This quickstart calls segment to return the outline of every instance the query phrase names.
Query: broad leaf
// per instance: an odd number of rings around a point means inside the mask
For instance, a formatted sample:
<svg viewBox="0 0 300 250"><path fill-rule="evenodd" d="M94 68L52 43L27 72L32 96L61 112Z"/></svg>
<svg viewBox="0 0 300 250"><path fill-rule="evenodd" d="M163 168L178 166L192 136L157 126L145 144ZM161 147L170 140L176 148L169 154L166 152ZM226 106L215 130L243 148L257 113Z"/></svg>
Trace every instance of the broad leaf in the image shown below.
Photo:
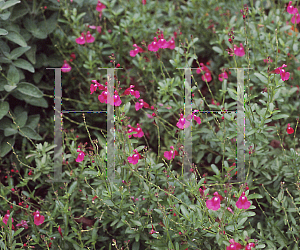
<svg viewBox="0 0 300 250"><path fill-rule="evenodd" d="M27 70L33 73L35 72L34 67L27 61L23 59L18 59L12 63L17 67Z"/></svg>

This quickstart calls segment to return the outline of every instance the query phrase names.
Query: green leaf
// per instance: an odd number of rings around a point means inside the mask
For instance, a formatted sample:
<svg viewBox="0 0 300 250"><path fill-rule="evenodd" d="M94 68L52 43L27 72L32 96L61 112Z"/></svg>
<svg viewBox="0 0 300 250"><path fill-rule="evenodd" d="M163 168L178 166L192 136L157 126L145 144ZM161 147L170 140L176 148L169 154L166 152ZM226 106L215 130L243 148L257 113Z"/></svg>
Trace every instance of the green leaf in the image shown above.
<svg viewBox="0 0 300 250"><path fill-rule="evenodd" d="M10 0L6 2L5 1L4 6L3 4L0 8L0 10L4 10L17 4L21 2L22 1L16 0Z"/></svg>
<svg viewBox="0 0 300 250"><path fill-rule="evenodd" d="M14 146L15 142L15 140L11 138L5 138L5 140L1 142L0 147L0 157L3 157L13 149L10 147L13 146ZM8 142L12 145L11 146L10 145L6 142Z"/></svg>
<svg viewBox="0 0 300 250"><path fill-rule="evenodd" d="M19 77L19 72L15 66L11 65L10 65L7 76L8 80L8 85L12 86L16 86L19 82L20 76Z"/></svg>
<svg viewBox="0 0 300 250"><path fill-rule="evenodd" d="M24 82L22 82L18 84L17 90L23 94L25 94L25 95L37 98L39 98L43 97L43 93L35 86L30 83Z"/></svg>
<svg viewBox="0 0 300 250"><path fill-rule="evenodd" d="M17 116L15 122L16 120L16 122L19 126L21 128L25 126L28 116L26 111L24 111Z"/></svg>
<svg viewBox="0 0 300 250"><path fill-rule="evenodd" d="M71 194L72 194L74 190L77 186L77 181L76 181L72 183L69 189L68 193Z"/></svg>
<svg viewBox="0 0 300 250"><path fill-rule="evenodd" d="M259 194L251 194L247 196L248 200L255 199L259 199L263 198L263 196Z"/></svg>
<svg viewBox="0 0 300 250"><path fill-rule="evenodd" d="M18 133L23 136L24 136L24 135L30 138L31 139L38 140L42 140L43 138L31 128L30 128L26 126L25 126L20 130L22 131Z"/></svg>
<svg viewBox="0 0 300 250"><path fill-rule="evenodd" d="M272 120L276 120L284 118L288 118L290 116L286 114L275 114L277 115L273 115L271 118Z"/></svg>
<svg viewBox="0 0 300 250"><path fill-rule="evenodd" d="M38 124L40 119L40 115L38 114L34 115L30 115L27 120L26 126L32 128L34 130L36 128Z"/></svg>
<svg viewBox="0 0 300 250"><path fill-rule="evenodd" d="M48 18L45 22L45 20L38 25L38 28L43 29L45 29L45 31L48 35L54 31L56 27L57 23L58 16L58 12L54 12L51 16L52 17Z"/></svg>
<svg viewBox="0 0 300 250"><path fill-rule="evenodd" d="M9 109L9 103L5 101L1 103L0 104L0 120L8 113Z"/></svg>
<svg viewBox="0 0 300 250"><path fill-rule="evenodd" d="M212 164L211 165L212 170L217 174L215 175L219 175L220 173L216 165Z"/></svg>
<svg viewBox="0 0 300 250"><path fill-rule="evenodd" d="M35 72L35 70L33 66L27 61L23 59L18 59L12 63L17 67L27 70L33 73Z"/></svg>
<svg viewBox="0 0 300 250"><path fill-rule="evenodd" d="M189 213L185 207L183 206L185 205L180 205L181 210L183 215L188 218L189 218Z"/></svg>
<svg viewBox="0 0 300 250"><path fill-rule="evenodd" d="M35 43L30 49L31 50L28 50L25 54L29 61L33 64L37 63L36 62L36 53L37 47Z"/></svg>
<svg viewBox="0 0 300 250"><path fill-rule="evenodd" d="M23 54L31 48L32 47L29 46L25 47L21 47L14 49L10 54L11 59L10 57L10 59L14 60L21 56Z"/></svg>
<svg viewBox="0 0 300 250"><path fill-rule="evenodd" d="M8 33L8 31L4 29L0 29L0 35L7 35Z"/></svg>
<svg viewBox="0 0 300 250"><path fill-rule="evenodd" d="M263 83L267 84L268 83L268 79L266 77L259 73L254 73L254 74L258 79L259 77L259 80Z"/></svg>
<svg viewBox="0 0 300 250"><path fill-rule="evenodd" d="M25 40L19 33L12 31L11 31L4 37L6 38L12 42L13 42L23 47L27 47L27 44Z"/></svg>
<svg viewBox="0 0 300 250"><path fill-rule="evenodd" d="M136 220L131 220L132 223L137 226L142 226L142 223L140 221Z"/></svg>
<svg viewBox="0 0 300 250"><path fill-rule="evenodd" d="M4 85L4 87L5 91L10 92L16 88L18 86Z"/></svg>
<svg viewBox="0 0 300 250"><path fill-rule="evenodd" d="M18 130L11 128L6 128L4 131L4 135L7 137L18 133Z"/></svg>
<svg viewBox="0 0 300 250"><path fill-rule="evenodd" d="M8 11L8 12L1 14L0 13L0 17L2 20L6 20L10 17L11 13L11 12Z"/></svg>
<svg viewBox="0 0 300 250"><path fill-rule="evenodd" d="M222 55L223 55L223 50L220 48L216 46L213 46L212 49L218 53Z"/></svg>
<svg viewBox="0 0 300 250"><path fill-rule="evenodd" d="M277 227L278 226L274 226L273 225L272 230L274 234L275 238L280 245L282 246L286 246L288 241L284 235L282 233Z"/></svg>
<svg viewBox="0 0 300 250"><path fill-rule="evenodd" d="M39 107L48 108L48 103L44 97L38 98L33 98L29 96L25 96L24 99L24 101L31 105Z"/></svg>
<svg viewBox="0 0 300 250"><path fill-rule="evenodd" d="M21 17L25 15L29 12L29 10L26 6L21 3L21 4L18 5L14 7L10 18L10 22L11 20L12 22L16 20L16 19Z"/></svg>

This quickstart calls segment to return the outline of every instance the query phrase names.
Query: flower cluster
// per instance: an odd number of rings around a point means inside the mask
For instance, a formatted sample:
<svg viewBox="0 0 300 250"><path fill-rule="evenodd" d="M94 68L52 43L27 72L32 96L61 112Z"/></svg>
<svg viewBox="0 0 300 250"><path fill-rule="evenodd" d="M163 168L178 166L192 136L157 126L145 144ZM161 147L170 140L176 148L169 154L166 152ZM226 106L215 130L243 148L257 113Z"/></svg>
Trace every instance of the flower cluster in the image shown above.
<svg viewBox="0 0 300 250"><path fill-rule="evenodd" d="M282 81L285 81L289 79L290 74L289 72L285 72L285 70L283 68L288 66L284 64L280 67L276 68L274 72L277 74L280 74Z"/></svg>
<svg viewBox="0 0 300 250"><path fill-rule="evenodd" d="M75 39L77 40L75 40L77 44L82 45L86 43L93 43L95 41L95 37L94 37L90 34L90 30L89 32L88 30L85 36L84 33L81 33L81 36L77 38Z"/></svg>
<svg viewBox="0 0 300 250"><path fill-rule="evenodd" d="M142 159L141 155L138 153L137 149L132 150L136 153L134 154L131 156L130 156L127 158L129 163L135 164L134 165L138 163L139 159Z"/></svg>
<svg viewBox="0 0 300 250"><path fill-rule="evenodd" d="M141 128L139 124L137 124L137 128L135 128L130 125L127 126L131 129L128 130L128 135L129 133L128 137L131 138L132 136L133 135L134 137L138 137L140 138L144 136L144 133ZM130 133L134 132L135 132L135 134L130 134Z"/></svg>
<svg viewBox="0 0 300 250"><path fill-rule="evenodd" d="M163 32L161 35L158 35L158 40L157 37L154 37L152 42L148 45L148 50L154 52L158 51L160 48L164 49L168 48L172 50L175 49L175 44L174 37L173 37L168 41L167 42L164 38ZM141 53L146 52L141 48L139 47L135 44L132 45L136 48L135 49L130 51L130 55L131 57L135 57L138 53Z"/></svg>
<svg viewBox="0 0 300 250"><path fill-rule="evenodd" d="M195 120L198 124L201 124L201 119L194 114L194 113L200 111L198 110L194 110L192 114L193 115L188 115L187 119L183 118L183 114L181 112L180 117L180 118L176 125L177 127L181 129L188 128L190 124L190 122L188 121L187 120Z"/></svg>
<svg viewBox="0 0 300 250"><path fill-rule="evenodd" d="M196 72L198 73L196 74L199 74L203 72L204 73L201 77L203 81L205 81L210 82L212 79L210 70L202 63L200 63L200 66L202 66L198 68Z"/></svg>
<svg viewBox="0 0 300 250"><path fill-rule="evenodd" d="M289 1L287 8L287 12L290 14L293 14L293 18L292 16L291 21L294 25L295 24L295 20L297 24L300 23L300 13L299 15L298 10L297 8L292 6L292 1Z"/></svg>

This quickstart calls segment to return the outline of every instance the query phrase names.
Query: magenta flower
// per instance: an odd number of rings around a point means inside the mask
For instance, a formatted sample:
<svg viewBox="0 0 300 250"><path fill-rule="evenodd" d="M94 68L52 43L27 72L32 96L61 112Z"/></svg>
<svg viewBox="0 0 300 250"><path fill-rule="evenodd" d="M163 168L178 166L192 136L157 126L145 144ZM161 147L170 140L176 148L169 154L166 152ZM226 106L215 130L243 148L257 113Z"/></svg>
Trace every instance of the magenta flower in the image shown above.
<svg viewBox="0 0 300 250"><path fill-rule="evenodd" d="M167 44L168 42L168 47L166 47L172 50L175 49L175 42L173 37L172 36L171 40L168 41Z"/></svg>
<svg viewBox="0 0 300 250"><path fill-rule="evenodd" d="M292 5L292 1L289 1L287 8L287 12L290 14L294 14L298 13L298 9L297 8L292 6L291 3Z"/></svg>
<svg viewBox="0 0 300 250"><path fill-rule="evenodd" d="M129 163L131 163L135 165L136 164L137 164L139 159L141 159L141 157L139 153L138 153L136 149L134 150L135 154L134 154L131 156L130 156L127 158Z"/></svg>
<svg viewBox="0 0 300 250"><path fill-rule="evenodd" d="M168 44L166 40L165 41L164 36L165 35L161 34L161 37L157 43L158 45L158 47L163 49L168 48Z"/></svg>
<svg viewBox="0 0 300 250"><path fill-rule="evenodd" d="M10 211L8 209L7 212L4 216L3 219L3 223L7 225L8 220L10 215ZM14 222L14 220L11 216L11 221Z"/></svg>
<svg viewBox="0 0 300 250"><path fill-rule="evenodd" d="M86 40L87 43L92 43L96 40L95 39L90 33L90 31L87 31Z"/></svg>
<svg viewBox="0 0 300 250"><path fill-rule="evenodd" d="M97 7L96 5L96 10L99 12L103 12L101 11L107 7L102 3L101 4L100 0L98 0Z"/></svg>
<svg viewBox="0 0 300 250"><path fill-rule="evenodd" d="M243 248L241 244L234 241L234 239L229 240L230 244L231 242L230 246L226 247L226 250L238 250L243 249Z"/></svg>
<svg viewBox="0 0 300 250"><path fill-rule="evenodd" d="M262 60L266 63L270 62L270 63L274 61L270 58L271 59L264 59Z"/></svg>
<svg viewBox="0 0 300 250"><path fill-rule="evenodd" d="M140 95L139 91L135 91L132 89L136 86L133 85L129 85L131 86L125 90L124 93L125 95L129 95L130 94L136 97L137 98L141 97L140 96Z"/></svg>
<svg viewBox="0 0 300 250"><path fill-rule="evenodd" d="M225 72L221 72L223 73L219 74L218 79L221 81L225 80L223 79L228 79L228 74Z"/></svg>
<svg viewBox="0 0 300 250"><path fill-rule="evenodd" d="M135 49L130 51L130 55L131 57L135 57L138 53L140 53L144 52L144 50L136 45L137 44L133 44L133 45L135 48Z"/></svg>
<svg viewBox="0 0 300 250"><path fill-rule="evenodd" d="M156 37L152 38L155 40L150 44L148 46L148 50L151 51L155 52L159 50L159 45L157 41L157 38Z"/></svg>
<svg viewBox="0 0 300 250"><path fill-rule="evenodd" d="M135 107L136 111L137 111L142 108L144 107L145 108L149 108L149 104L147 104L147 103L142 100L144 99L140 99L139 102L135 103Z"/></svg>
<svg viewBox="0 0 300 250"><path fill-rule="evenodd" d="M293 15L292 19L291 17L291 21L294 25L295 23L295 18L296 20L297 25L299 22L300 24L300 17L299 13L295 13L297 14Z"/></svg>
<svg viewBox="0 0 300 250"><path fill-rule="evenodd" d="M64 60L64 64L62 65L61 70L62 72L66 73L71 71L71 66L66 62L68 61Z"/></svg>
<svg viewBox="0 0 300 250"><path fill-rule="evenodd" d="M76 39L75 38L76 43L81 45L85 44L86 40L85 42L85 38L84 33L81 33L81 37L80 37Z"/></svg>
<svg viewBox="0 0 300 250"><path fill-rule="evenodd" d="M194 113L200 111L198 110L194 110L192 114L193 115L188 115L187 119L191 120L195 120L198 124L201 124L201 120L199 116L198 118Z"/></svg>
<svg viewBox="0 0 300 250"><path fill-rule="evenodd" d="M245 248L245 250L251 250L252 247L255 248L255 243L251 242L252 243L248 243Z"/></svg>
<svg viewBox="0 0 300 250"><path fill-rule="evenodd" d="M245 195L245 192L242 192L242 195L241 195L236 203L236 206L240 209L248 209L251 205L251 203L250 203Z"/></svg>
<svg viewBox="0 0 300 250"><path fill-rule="evenodd" d="M118 96L117 91L115 91L114 100L114 106L120 106L122 102L119 95Z"/></svg>
<svg viewBox="0 0 300 250"><path fill-rule="evenodd" d="M79 152L78 156L76 160L76 162L82 162L84 160L85 154L84 152L79 149L77 149L77 152Z"/></svg>
<svg viewBox="0 0 300 250"><path fill-rule="evenodd" d="M237 47L237 45L234 45L234 53L236 56L240 56L241 57L245 55L245 53L244 48L242 43L240 43L240 47Z"/></svg>
<svg viewBox="0 0 300 250"><path fill-rule="evenodd" d="M285 81L289 79L290 73L288 72L284 72L286 71L282 68L287 67L287 65L283 64L282 66L275 69L275 73L278 74L280 74L282 81Z"/></svg>
<svg viewBox="0 0 300 250"><path fill-rule="evenodd" d="M208 72L205 73L205 74L201 76L202 80L205 81L210 82L212 79L211 74Z"/></svg>
<svg viewBox="0 0 300 250"><path fill-rule="evenodd" d="M168 159L169 160L173 159L172 158L174 159L176 155L179 155L177 150L174 150L174 147L172 146L170 147L171 151L165 151L164 153L164 157Z"/></svg>
<svg viewBox="0 0 300 250"><path fill-rule="evenodd" d="M146 0L142 0L142 4L145 5L146 4Z"/></svg>
<svg viewBox="0 0 300 250"><path fill-rule="evenodd" d="M140 138L144 136L144 133L141 128L139 124L137 124L137 128L135 128L130 125L127 126L131 129L128 130L128 134L133 133L131 132L136 132L135 134L128 135L129 139L130 137L131 139L132 135L135 137L139 137Z"/></svg>
<svg viewBox="0 0 300 250"><path fill-rule="evenodd" d="M191 122L187 121L184 117L183 119L183 114L180 114L180 118L176 125L178 128L183 129L186 127L187 128L189 127L190 123Z"/></svg>
<svg viewBox="0 0 300 250"><path fill-rule="evenodd" d="M15 225L18 227L20 226L26 229L28 229L28 226L27 221L23 220L21 220L21 222Z"/></svg>
<svg viewBox="0 0 300 250"><path fill-rule="evenodd" d="M39 214L39 211L37 211L33 213L34 217L34 224L38 226L39 225L40 225L44 222L45 218L44 216Z"/></svg>
<svg viewBox="0 0 300 250"><path fill-rule="evenodd" d="M215 191L214 196L211 200L207 200L206 203L207 208L216 211L220 208L220 204L221 200L217 191L216 193Z"/></svg>
<svg viewBox="0 0 300 250"><path fill-rule="evenodd" d="M90 29L96 29L99 34L100 34L102 30L101 26L89 26Z"/></svg>
<svg viewBox="0 0 300 250"><path fill-rule="evenodd" d="M206 66L202 63L200 63L200 67L196 69L198 70L196 71L198 75L199 74L203 71L207 72L205 73L210 73L211 74L210 70L206 67L208 66Z"/></svg>

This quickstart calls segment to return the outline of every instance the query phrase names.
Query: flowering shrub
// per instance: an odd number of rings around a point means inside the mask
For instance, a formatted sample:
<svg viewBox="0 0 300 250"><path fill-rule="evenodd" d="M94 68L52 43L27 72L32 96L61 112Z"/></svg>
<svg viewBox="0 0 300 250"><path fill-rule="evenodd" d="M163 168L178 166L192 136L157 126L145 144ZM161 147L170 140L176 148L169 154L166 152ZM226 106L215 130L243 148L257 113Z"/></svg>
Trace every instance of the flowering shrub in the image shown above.
<svg viewBox="0 0 300 250"><path fill-rule="evenodd" d="M296 28L297 15L290 21L291 15L298 14L296 5L271 4L268 8L258 1L242 8L230 2L210 1L165 2L139 1L95 1L91 4L77 1L54 1L61 9L58 29L54 32L53 41L62 57L60 66L62 72L63 100L62 109L75 110L74 115L63 113L63 135L62 172L55 172L57 164L52 150L57 146L46 142L38 144L20 160L17 156L10 169L1 170L4 174L1 181L1 247L72 249L215 249L297 249L299 237L298 215L299 189L299 134L297 130L299 119L299 93L295 83L299 78L299 60ZM236 117L237 67L253 68L245 71L245 91L244 95L246 152L245 159L246 179L238 182L235 178L241 169L235 167L237 127ZM106 121L105 110L112 105L114 110L114 166L109 166L108 161L112 153L108 149ZM193 67L191 90L192 101L189 116L186 107L186 84L183 67ZM97 67L113 67L118 72L114 77L116 83L112 94L108 92L111 80ZM192 161L186 165L187 152L185 138L187 129L191 129ZM62 179L58 182L53 180L53 175ZM83 116L79 111L88 110Z"/></svg>

